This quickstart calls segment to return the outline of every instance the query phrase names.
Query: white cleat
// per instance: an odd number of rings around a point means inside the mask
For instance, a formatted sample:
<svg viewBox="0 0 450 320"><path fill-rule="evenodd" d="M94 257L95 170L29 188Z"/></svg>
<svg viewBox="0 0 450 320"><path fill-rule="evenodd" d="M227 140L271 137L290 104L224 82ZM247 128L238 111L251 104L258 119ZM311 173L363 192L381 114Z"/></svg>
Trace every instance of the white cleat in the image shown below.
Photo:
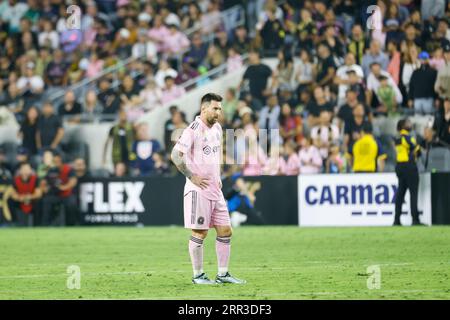
<svg viewBox="0 0 450 320"><path fill-rule="evenodd" d="M204 284L208 285L217 284L214 281L209 279L205 273L203 273L198 276L193 278L192 279L192 283L197 284Z"/></svg>
<svg viewBox="0 0 450 320"><path fill-rule="evenodd" d="M240 284L244 284L247 282L244 280L233 277L230 273L227 272L224 276L217 275L216 278L216 283L227 283Z"/></svg>

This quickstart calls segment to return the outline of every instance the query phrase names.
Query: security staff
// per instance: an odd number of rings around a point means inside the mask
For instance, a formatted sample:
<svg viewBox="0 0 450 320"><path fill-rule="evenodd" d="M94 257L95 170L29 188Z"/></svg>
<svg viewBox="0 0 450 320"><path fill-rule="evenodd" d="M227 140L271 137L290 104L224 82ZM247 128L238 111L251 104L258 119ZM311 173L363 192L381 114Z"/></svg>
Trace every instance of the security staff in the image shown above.
<svg viewBox="0 0 450 320"><path fill-rule="evenodd" d="M410 199L411 213L413 220L412 225L420 225L418 210L418 192L419 176L416 159L420 154L420 147L417 143L415 138L410 135L412 124L409 119L401 119L397 124L397 130L399 133L399 137L395 139L396 154L397 154L396 174L399 182L395 202L395 214L394 225L401 225L400 220L401 213L406 191L409 190L410 194Z"/></svg>
<svg viewBox="0 0 450 320"><path fill-rule="evenodd" d="M387 156L378 140L372 134L373 129L371 123L367 122L363 124L362 131L362 136L349 148L347 156L353 163L352 168L354 173L371 173L384 170L384 163Z"/></svg>

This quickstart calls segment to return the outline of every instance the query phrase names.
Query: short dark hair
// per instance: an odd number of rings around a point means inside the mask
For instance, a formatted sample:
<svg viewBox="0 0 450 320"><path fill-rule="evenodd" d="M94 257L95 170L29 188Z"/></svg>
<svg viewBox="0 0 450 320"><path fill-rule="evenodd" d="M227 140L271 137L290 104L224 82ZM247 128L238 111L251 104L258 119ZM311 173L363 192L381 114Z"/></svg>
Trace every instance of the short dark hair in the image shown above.
<svg viewBox="0 0 450 320"><path fill-rule="evenodd" d="M404 118L400 120L397 123L397 131L400 131L404 129L407 121L409 120L406 118Z"/></svg>
<svg viewBox="0 0 450 320"><path fill-rule="evenodd" d="M373 132L373 128L371 123L369 122L364 122L362 126L362 131L366 133L371 133Z"/></svg>
<svg viewBox="0 0 450 320"><path fill-rule="evenodd" d="M224 99L219 95L214 93L206 93L201 99L201 105L203 105L205 103L210 103L211 101L215 101L220 102Z"/></svg>

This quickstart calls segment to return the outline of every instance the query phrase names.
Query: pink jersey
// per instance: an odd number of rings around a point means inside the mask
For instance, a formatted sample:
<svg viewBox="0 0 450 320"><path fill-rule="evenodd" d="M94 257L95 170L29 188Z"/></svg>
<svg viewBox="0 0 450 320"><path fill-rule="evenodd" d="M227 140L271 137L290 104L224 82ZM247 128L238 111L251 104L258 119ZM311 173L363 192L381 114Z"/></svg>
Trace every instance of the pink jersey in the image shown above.
<svg viewBox="0 0 450 320"><path fill-rule="evenodd" d="M184 194L193 190L196 191L204 197L211 200L220 200L223 196L220 186L220 165L222 153L222 127L217 123L210 128L197 116L195 120L184 130L180 138L174 147L177 150L186 154L186 163L189 170L195 175L209 179L207 188L203 190L195 185L187 178Z"/></svg>

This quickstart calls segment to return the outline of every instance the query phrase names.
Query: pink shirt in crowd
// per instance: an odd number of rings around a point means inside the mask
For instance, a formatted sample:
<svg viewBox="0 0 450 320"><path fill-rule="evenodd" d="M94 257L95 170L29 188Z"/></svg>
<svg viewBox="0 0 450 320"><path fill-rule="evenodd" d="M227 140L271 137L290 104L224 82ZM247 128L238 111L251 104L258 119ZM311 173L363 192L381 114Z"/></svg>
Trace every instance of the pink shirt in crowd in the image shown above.
<svg viewBox="0 0 450 320"><path fill-rule="evenodd" d="M209 179L207 188L203 190L195 185L188 179L186 179L184 194L192 190L196 191L204 197L211 200L220 200L223 196L220 186L220 165L222 150L222 129L219 123L216 123L210 128L197 116L193 122L184 130L180 138L173 148L185 154L187 167L194 175Z"/></svg>
<svg viewBox="0 0 450 320"><path fill-rule="evenodd" d="M299 157L297 153L292 153L294 154L291 154L285 163L284 168L283 166L282 172L284 175L291 176L297 175L299 174L300 166L300 161Z"/></svg>
<svg viewBox="0 0 450 320"><path fill-rule="evenodd" d="M157 46L157 51L160 52L164 49L164 42L166 38L169 34L169 29L164 26L162 26L158 28L151 28L148 33L149 38L156 42Z"/></svg>
<svg viewBox="0 0 450 320"><path fill-rule="evenodd" d="M307 148L302 148L299 153L300 167L300 174L309 174L320 173L321 171L322 162L322 158L320 153L317 147L313 146L311 146ZM313 165L310 164L311 161Z"/></svg>
<svg viewBox="0 0 450 320"><path fill-rule="evenodd" d="M98 60L94 62L90 62L87 68L86 72L86 76L89 78L94 77L101 72L103 68L104 62L103 60Z"/></svg>
<svg viewBox="0 0 450 320"><path fill-rule="evenodd" d="M180 97L185 93L185 89L182 87L175 85L174 85L169 89L167 89L167 88L163 90L161 100L162 104L166 104Z"/></svg>
<svg viewBox="0 0 450 320"><path fill-rule="evenodd" d="M258 150L255 152L248 152L250 153L247 158L244 165L242 173L245 176L259 176L263 174L263 170L266 164L267 159L261 147L258 147Z"/></svg>
<svg viewBox="0 0 450 320"><path fill-rule="evenodd" d="M285 160L280 156L276 156L278 157L271 157L267 159L264 169L264 174L266 175L275 176L281 174L283 174L283 169L285 168L286 164Z"/></svg>
<svg viewBox="0 0 450 320"><path fill-rule="evenodd" d="M227 60L227 73L233 72L233 71L237 70L243 66L243 63L242 58L240 55L236 55L232 57L229 57Z"/></svg>
<svg viewBox="0 0 450 320"><path fill-rule="evenodd" d="M189 39L183 33L179 32L176 32L173 34L170 33L165 36L164 43L163 51L169 53L181 53L181 51L185 48L189 47L190 43Z"/></svg>

